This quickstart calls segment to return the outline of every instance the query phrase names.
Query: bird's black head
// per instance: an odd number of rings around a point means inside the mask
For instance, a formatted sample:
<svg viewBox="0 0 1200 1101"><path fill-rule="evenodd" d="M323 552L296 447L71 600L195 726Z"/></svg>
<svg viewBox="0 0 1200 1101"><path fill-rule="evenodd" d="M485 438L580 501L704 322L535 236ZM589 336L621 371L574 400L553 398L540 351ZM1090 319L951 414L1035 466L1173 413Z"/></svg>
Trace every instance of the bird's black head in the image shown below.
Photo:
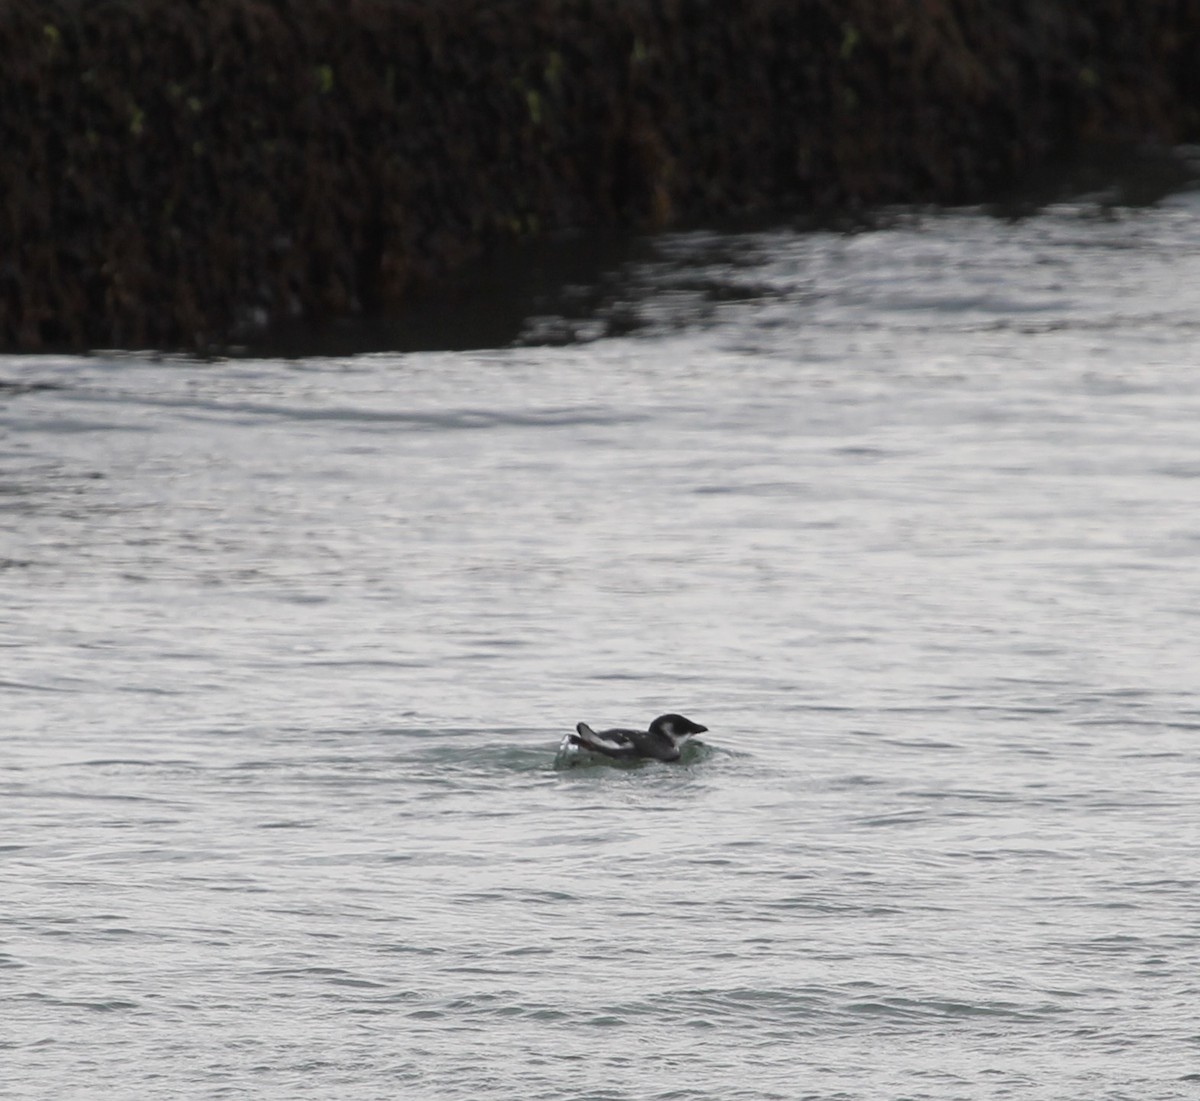
<svg viewBox="0 0 1200 1101"><path fill-rule="evenodd" d="M673 742L682 737L706 732L708 728L692 721L677 713L670 713L658 717L650 725L650 732L666 734Z"/></svg>

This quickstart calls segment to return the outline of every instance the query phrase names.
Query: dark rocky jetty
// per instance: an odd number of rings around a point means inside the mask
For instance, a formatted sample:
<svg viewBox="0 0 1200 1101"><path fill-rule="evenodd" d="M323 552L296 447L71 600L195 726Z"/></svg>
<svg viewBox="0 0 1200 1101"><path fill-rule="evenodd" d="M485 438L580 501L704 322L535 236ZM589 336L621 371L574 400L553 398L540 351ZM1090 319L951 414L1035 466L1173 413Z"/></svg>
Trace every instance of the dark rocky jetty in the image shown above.
<svg viewBox="0 0 1200 1101"><path fill-rule="evenodd" d="M1200 131L1200 0L741 0L257 0L0 0L0 348L17 349L112 347L211 348L267 323L386 313L502 243L544 237L568 228L646 229L766 209L821 210L891 201L972 200L1080 142L1184 141Z"/></svg>

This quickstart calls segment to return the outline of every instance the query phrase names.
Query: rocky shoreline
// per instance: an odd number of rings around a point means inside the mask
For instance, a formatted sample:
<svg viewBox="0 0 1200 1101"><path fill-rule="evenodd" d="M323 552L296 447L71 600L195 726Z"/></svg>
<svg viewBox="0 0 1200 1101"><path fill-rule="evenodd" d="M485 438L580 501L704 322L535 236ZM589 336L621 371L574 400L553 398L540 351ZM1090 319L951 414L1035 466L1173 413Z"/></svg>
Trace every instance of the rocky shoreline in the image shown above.
<svg viewBox="0 0 1200 1101"><path fill-rule="evenodd" d="M201 6L169 0L28 0L0 18L0 124L4 131L0 217L0 347L10 350L111 347L206 350L276 323L385 315L502 244L546 238L568 229L641 231L770 209L827 210L890 202L968 202L1082 143L1194 140L1200 131L1200 0L1147 4L1139 0L1029 0L1005 5L965 0L751 0L730 7L700 0L349 0L226 0Z"/></svg>

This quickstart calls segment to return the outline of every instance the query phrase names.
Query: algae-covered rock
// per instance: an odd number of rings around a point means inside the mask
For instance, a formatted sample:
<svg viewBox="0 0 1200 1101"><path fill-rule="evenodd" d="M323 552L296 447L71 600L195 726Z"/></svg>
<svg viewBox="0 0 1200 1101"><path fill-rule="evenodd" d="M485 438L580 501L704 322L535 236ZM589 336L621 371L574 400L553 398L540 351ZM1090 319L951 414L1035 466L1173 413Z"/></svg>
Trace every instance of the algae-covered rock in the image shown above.
<svg viewBox="0 0 1200 1101"><path fill-rule="evenodd" d="M0 13L0 179L0 345L12 349L103 346L212 347L271 321L385 312L504 241L550 235L571 227L645 229L759 210L975 198L1077 140L1195 138L1200 117L1200 2L1023 0L1003 5L976 0L756 0L727 6L706 0L312 0L23 0Z"/></svg>

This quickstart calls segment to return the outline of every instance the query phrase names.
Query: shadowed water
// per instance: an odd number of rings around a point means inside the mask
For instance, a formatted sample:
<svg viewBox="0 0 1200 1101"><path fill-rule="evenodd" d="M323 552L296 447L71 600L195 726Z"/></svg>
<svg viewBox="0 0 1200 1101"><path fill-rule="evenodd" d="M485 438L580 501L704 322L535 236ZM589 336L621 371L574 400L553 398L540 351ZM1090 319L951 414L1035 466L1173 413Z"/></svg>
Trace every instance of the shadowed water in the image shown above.
<svg viewBox="0 0 1200 1101"><path fill-rule="evenodd" d="M902 217L875 233L679 234L625 276L639 336L558 347L211 364L115 356L0 359L0 700L0 1001L3 1094L16 1098L170 1097L529 1099L1193 1098L1199 958L1197 631L1200 205L1187 193L1142 210L1066 202L1016 222L969 211ZM555 767L559 738L577 722L631 726L676 709L710 728L679 765ZM528 334L576 332L580 322L549 314L529 321Z"/></svg>

